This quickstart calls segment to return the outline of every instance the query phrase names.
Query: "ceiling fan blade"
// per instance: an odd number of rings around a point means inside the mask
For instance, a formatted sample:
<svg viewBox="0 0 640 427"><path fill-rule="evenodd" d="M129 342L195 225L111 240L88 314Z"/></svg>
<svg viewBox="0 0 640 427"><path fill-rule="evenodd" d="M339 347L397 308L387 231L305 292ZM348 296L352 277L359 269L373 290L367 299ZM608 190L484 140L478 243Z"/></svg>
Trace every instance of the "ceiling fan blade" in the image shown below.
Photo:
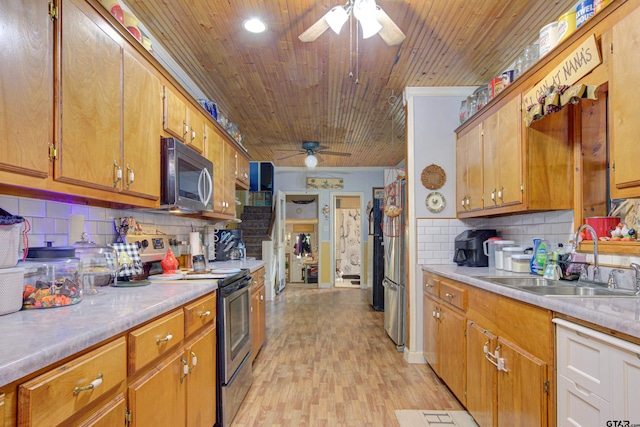
<svg viewBox="0 0 640 427"><path fill-rule="evenodd" d="M318 153L315 154L329 155L346 157L350 157L351 155L351 153L340 152L328 151L321 151Z"/></svg>
<svg viewBox="0 0 640 427"><path fill-rule="evenodd" d="M391 46L399 44L406 38L405 34L402 31L380 7L376 5L376 12L375 16L378 21L382 26L382 28L378 33L387 45Z"/></svg>
<svg viewBox="0 0 640 427"><path fill-rule="evenodd" d="M322 156L321 157L320 153L314 153L314 156L317 158L318 162L318 163L322 163L324 160Z"/></svg>
<svg viewBox="0 0 640 427"><path fill-rule="evenodd" d="M317 21L301 34L298 37L300 41L305 42L310 42L314 41L327 30L329 26L325 18L327 14L326 14Z"/></svg>
<svg viewBox="0 0 640 427"><path fill-rule="evenodd" d="M276 159L277 160L282 160L297 156L301 155L305 155L308 153L299 152L294 154L289 155Z"/></svg>

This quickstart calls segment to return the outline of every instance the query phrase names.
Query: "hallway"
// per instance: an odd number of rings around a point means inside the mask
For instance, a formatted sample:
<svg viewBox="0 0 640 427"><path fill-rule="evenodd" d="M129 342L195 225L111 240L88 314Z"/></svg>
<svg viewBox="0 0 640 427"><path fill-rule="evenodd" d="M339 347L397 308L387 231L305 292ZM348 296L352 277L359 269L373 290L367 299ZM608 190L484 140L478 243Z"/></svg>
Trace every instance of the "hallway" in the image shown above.
<svg viewBox="0 0 640 427"><path fill-rule="evenodd" d="M367 300L368 290L352 289L304 289L287 287L275 300L266 302L267 318L267 341L253 364L254 381L234 421L233 426L398 426L394 413L394 409L461 409L461 405L435 375L427 365L413 365L406 363L384 331L384 313L372 310Z"/></svg>

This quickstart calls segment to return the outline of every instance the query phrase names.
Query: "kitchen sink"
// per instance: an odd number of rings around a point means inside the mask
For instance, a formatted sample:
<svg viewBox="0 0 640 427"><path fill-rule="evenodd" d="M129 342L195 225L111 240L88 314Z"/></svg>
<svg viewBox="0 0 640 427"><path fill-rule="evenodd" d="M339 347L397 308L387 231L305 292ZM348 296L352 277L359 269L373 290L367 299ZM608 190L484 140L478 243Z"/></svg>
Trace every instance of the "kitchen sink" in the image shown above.
<svg viewBox="0 0 640 427"><path fill-rule="evenodd" d="M546 279L542 277L529 276L531 277L483 277L484 280L503 285L507 286L520 287L526 286L529 287L566 286L566 282L562 282L554 280Z"/></svg>
<svg viewBox="0 0 640 427"><path fill-rule="evenodd" d="M543 296L558 297L631 297L635 296L633 290L625 289L611 289L594 283L572 282L546 279L542 277L483 277L481 279L502 285L516 288L520 290Z"/></svg>

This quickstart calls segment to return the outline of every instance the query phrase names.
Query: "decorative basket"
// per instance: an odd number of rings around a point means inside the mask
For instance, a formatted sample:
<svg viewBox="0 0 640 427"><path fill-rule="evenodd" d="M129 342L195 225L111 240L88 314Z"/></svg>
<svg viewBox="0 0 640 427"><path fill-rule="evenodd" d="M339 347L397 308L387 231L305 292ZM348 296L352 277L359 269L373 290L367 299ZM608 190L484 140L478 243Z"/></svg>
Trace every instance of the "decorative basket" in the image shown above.
<svg viewBox="0 0 640 427"><path fill-rule="evenodd" d="M7 268L16 266L19 257L18 256L22 223L17 223L10 225L0 225L0 242L3 242L0 246L0 268Z"/></svg>

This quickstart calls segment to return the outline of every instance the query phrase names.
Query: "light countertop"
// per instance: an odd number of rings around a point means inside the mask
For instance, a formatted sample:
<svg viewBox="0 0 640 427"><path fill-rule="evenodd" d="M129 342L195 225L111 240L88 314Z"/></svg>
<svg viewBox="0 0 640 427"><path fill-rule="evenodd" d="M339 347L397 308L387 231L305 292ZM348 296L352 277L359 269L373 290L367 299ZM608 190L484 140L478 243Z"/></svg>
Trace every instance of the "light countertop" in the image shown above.
<svg viewBox="0 0 640 427"><path fill-rule="evenodd" d="M595 298L583 297L552 297L536 295L513 287L504 286L483 280L483 277L509 276L534 277L528 273L515 273L489 268L460 267L453 265L427 265L422 267L423 270L454 280L461 282L524 302L585 321L593 324L629 335L640 339L640 297L617 297L613 298L599 297Z"/></svg>
<svg viewBox="0 0 640 427"><path fill-rule="evenodd" d="M145 322L161 315L217 289L217 280L179 280L175 281L154 281L151 285L139 287L98 287L99 295L85 296L79 304L55 308L22 310L15 313L0 315L0 386L12 382ZM265 265L265 260L251 260L217 262L209 263L208 268L248 268L252 273Z"/></svg>

